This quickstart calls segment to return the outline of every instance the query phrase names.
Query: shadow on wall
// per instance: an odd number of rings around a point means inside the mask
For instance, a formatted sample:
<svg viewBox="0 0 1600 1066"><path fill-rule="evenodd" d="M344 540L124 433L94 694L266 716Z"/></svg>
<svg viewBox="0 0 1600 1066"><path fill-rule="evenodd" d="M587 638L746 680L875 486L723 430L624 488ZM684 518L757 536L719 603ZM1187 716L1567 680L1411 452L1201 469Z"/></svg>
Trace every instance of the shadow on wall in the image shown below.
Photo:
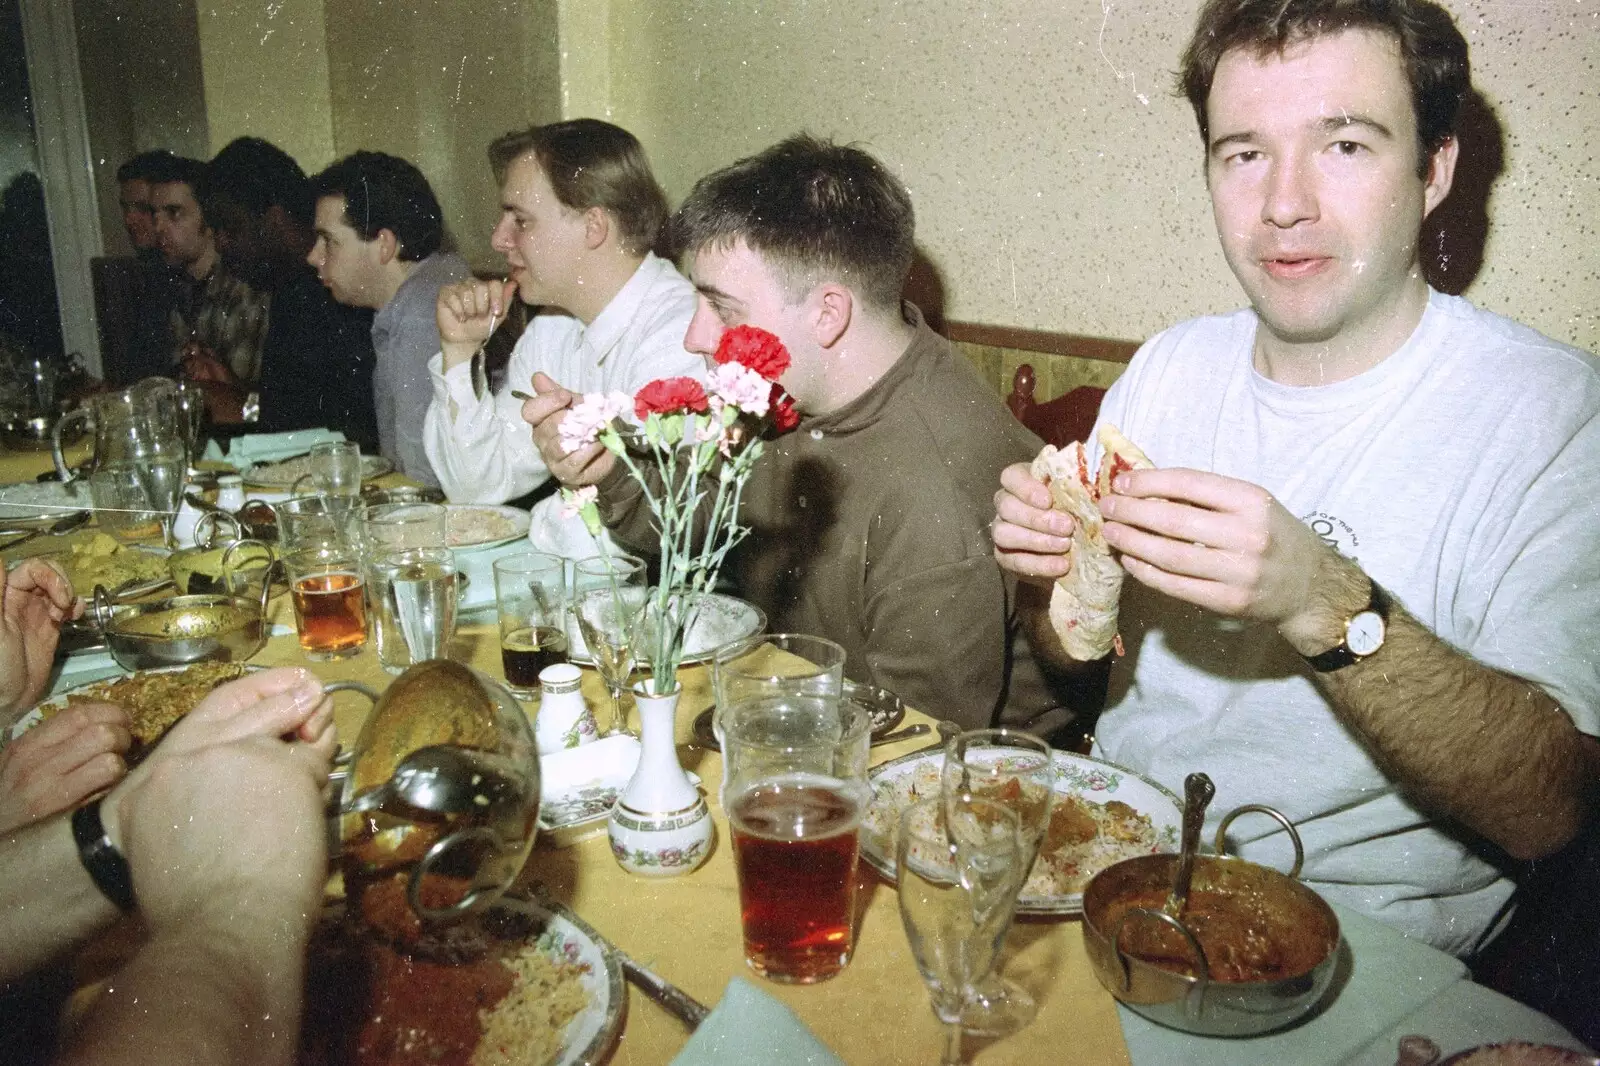
<svg viewBox="0 0 1600 1066"><path fill-rule="evenodd" d="M1504 171L1504 129L1489 103L1474 89L1463 102L1458 118L1460 153L1451 193L1422 225L1419 252L1426 280L1436 289L1456 296L1465 292L1482 269L1489 225L1488 209L1493 185Z"/></svg>

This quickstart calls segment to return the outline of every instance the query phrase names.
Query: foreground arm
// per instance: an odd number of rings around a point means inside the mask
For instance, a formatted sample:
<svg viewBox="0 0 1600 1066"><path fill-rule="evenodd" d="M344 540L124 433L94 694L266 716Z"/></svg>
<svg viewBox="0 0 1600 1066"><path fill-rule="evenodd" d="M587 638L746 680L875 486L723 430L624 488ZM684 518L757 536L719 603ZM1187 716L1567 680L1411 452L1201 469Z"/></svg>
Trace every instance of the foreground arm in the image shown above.
<svg viewBox="0 0 1600 1066"><path fill-rule="evenodd" d="M0 836L0 984L15 978L62 954L111 923L119 912L94 886L80 862L67 815L63 814ZM121 848L121 799L141 781L167 763L176 762L210 746L261 736L273 738L294 733L296 745L317 751L319 759L330 757L334 742L331 704L314 678L301 669L278 669L255 674L219 688L175 727L150 755L115 788L101 808L107 836Z"/></svg>
<svg viewBox="0 0 1600 1066"><path fill-rule="evenodd" d="M1536 858L1562 848L1582 826L1600 778L1600 742L1579 732L1570 716L1539 686L1492 669L1445 643L1396 604L1383 648L1367 659L1315 678L1336 713L1360 738L1395 781L1425 806L1480 833L1516 858ZM1121 554L1128 573L1151 588L1225 616L1267 621L1301 655L1315 655L1342 643L1344 621L1367 605L1371 581L1358 566L1331 549L1259 486L1190 469L1133 471L1118 478L1115 493L1101 502L1107 542Z"/></svg>
<svg viewBox="0 0 1600 1066"><path fill-rule="evenodd" d="M116 783L125 773L123 757L132 743L128 717L122 709L110 704L79 704L66 709L35 726L0 751L0 834L75 807L86 799Z"/></svg>
<svg viewBox="0 0 1600 1066"><path fill-rule="evenodd" d="M304 956L326 875L326 848L321 799L329 752L259 736L198 749L184 759L165 762L119 799L124 844L150 938L91 1009L61 1061L76 1064L220 1062L274 1066L293 1062L302 1007Z"/></svg>
<svg viewBox="0 0 1600 1066"><path fill-rule="evenodd" d="M8 724L36 703L46 688L62 623L82 608L75 604L72 587L61 571L44 559L30 557L6 572L4 585L0 587L0 723Z"/></svg>

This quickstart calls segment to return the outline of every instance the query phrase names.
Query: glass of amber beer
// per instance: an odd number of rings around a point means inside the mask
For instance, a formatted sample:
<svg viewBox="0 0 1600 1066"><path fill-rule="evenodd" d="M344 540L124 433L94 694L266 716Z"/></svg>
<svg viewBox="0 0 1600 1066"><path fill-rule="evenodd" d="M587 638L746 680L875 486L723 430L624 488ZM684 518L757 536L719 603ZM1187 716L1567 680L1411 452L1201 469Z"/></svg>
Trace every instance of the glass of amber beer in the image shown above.
<svg viewBox="0 0 1600 1066"><path fill-rule="evenodd" d="M724 796L731 826L739 887L746 962L757 974L780 982L811 983L834 976L849 962L853 949L859 825L872 795L866 779L871 722L869 712L854 703L827 696L786 695L752 699L723 708L724 754L729 769Z"/></svg>
<svg viewBox="0 0 1600 1066"><path fill-rule="evenodd" d="M367 641L367 617L365 599L365 583L359 556L355 551L330 545L292 551L285 558L300 646L307 658L318 661L342 658L358 653Z"/></svg>

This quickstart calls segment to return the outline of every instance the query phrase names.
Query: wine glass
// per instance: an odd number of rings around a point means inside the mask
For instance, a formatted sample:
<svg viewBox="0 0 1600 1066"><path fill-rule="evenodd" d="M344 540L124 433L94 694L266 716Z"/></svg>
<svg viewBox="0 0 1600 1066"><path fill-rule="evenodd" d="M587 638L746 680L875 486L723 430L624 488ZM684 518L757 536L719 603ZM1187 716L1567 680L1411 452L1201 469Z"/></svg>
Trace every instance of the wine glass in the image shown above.
<svg viewBox="0 0 1600 1066"><path fill-rule="evenodd" d="M909 805L902 813L897 836L898 897L902 921L918 968L930 992L933 1010L946 1029L941 1066L960 1066L966 1004L995 964L1028 868L1029 853L1016 814L1003 804L966 793L947 803L939 797Z"/></svg>
<svg viewBox="0 0 1600 1066"><path fill-rule="evenodd" d="M968 731L951 738L946 744L941 793L948 810L966 797L977 797L1000 803L1016 815L1025 858L1024 870L1030 870L1048 829L1057 773L1050 747L1036 736L1017 730L1001 728ZM970 1034L1003 1037L1026 1026L1037 1013L1037 1003L1024 988L991 972L975 982L962 1009L962 1025ZM1026 874L1016 887L1019 894Z"/></svg>
<svg viewBox="0 0 1600 1066"><path fill-rule="evenodd" d="M591 658L606 684L610 695L611 721L603 736L626 731L621 699L633 667L638 623L647 599L646 564L639 558L618 554L580 559L574 565L572 613Z"/></svg>

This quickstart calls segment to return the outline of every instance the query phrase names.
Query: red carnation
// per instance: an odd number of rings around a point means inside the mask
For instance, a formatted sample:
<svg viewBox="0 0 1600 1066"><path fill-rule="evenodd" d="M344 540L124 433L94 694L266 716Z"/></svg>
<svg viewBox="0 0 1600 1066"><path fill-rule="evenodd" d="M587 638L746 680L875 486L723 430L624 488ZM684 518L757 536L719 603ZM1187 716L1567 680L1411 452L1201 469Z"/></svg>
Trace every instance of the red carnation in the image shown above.
<svg viewBox="0 0 1600 1066"><path fill-rule="evenodd" d="M790 365L790 356L783 344L775 335L754 326L739 326L724 331L714 357L717 364L736 362L770 381L776 381Z"/></svg>
<svg viewBox="0 0 1600 1066"><path fill-rule="evenodd" d="M779 433L787 432L797 427L800 419L792 398L779 386L774 384L769 405L769 417L775 430Z"/></svg>
<svg viewBox="0 0 1600 1066"><path fill-rule="evenodd" d="M645 420L651 412L666 415L690 412L702 413L708 410L707 396L701 383L690 377L676 377L652 381L639 390L635 397L635 409L638 419Z"/></svg>

